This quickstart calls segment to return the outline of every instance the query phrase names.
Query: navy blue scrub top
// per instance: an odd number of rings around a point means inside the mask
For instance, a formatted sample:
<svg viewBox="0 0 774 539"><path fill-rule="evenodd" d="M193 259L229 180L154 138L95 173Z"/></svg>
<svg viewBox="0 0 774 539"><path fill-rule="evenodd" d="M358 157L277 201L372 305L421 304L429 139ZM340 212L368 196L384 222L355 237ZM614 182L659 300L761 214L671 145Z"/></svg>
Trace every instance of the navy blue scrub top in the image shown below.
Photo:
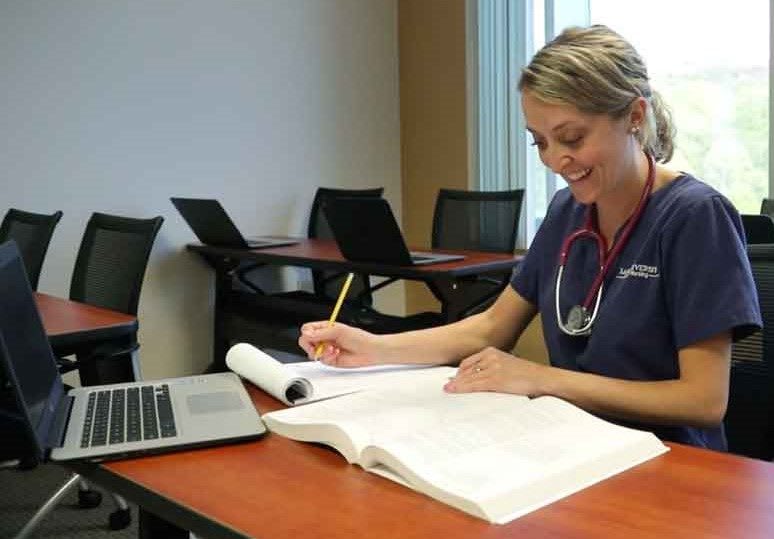
<svg viewBox="0 0 774 539"><path fill-rule="evenodd" d="M558 367L628 380L657 381L679 378L678 352L681 348L731 329L735 340L750 334L761 325L758 299L745 248L744 234L738 213L729 201L709 186L689 175L684 174L652 193L638 224L605 278L599 313L589 337L572 337L562 333L557 324L555 306L555 282L560 248L565 238L584 224L587 206L577 203L567 188L559 191L551 202L547 215L511 282L516 292L539 308L551 364ZM597 244L586 239L573 242L562 280L560 311L564 321L571 306L582 303L599 268ZM727 449L722 425L710 428L635 424L612 419L618 423L653 432L662 439L720 450Z"/></svg>

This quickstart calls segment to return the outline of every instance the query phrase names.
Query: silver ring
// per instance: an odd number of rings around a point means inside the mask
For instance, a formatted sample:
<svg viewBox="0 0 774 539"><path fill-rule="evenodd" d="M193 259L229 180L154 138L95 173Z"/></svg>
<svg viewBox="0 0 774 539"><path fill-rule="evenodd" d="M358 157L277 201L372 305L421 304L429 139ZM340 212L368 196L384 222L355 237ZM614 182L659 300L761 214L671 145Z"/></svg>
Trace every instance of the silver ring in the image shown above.
<svg viewBox="0 0 774 539"><path fill-rule="evenodd" d="M480 366L476 366L474 369L474 372L479 373L483 371L483 370Z"/></svg>

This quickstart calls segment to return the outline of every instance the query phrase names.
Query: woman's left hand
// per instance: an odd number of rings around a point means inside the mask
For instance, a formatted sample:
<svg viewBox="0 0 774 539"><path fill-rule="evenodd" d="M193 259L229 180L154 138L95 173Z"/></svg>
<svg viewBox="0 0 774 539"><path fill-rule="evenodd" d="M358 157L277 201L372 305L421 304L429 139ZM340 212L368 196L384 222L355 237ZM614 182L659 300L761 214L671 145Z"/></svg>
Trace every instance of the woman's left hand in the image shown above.
<svg viewBox="0 0 774 539"><path fill-rule="evenodd" d="M460 393L478 391L490 391L517 394L531 396L536 396L544 393L545 381L550 374L550 367L517 357L493 347L488 347L480 352L468 357L460 363L457 375L444 386L445 392Z"/></svg>

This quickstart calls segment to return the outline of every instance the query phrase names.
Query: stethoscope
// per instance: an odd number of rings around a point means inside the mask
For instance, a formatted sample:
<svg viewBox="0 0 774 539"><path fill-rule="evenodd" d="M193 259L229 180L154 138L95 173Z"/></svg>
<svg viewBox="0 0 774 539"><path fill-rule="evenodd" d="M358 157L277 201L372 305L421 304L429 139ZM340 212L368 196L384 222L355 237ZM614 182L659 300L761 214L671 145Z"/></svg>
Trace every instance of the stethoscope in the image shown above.
<svg viewBox="0 0 774 539"><path fill-rule="evenodd" d="M591 333L592 327L597 318L601 301L604 279L609 269L626 244L634 229L641 219L655 180L655 172L654 159L651 155L646 153L648 161L648 176L639 201L631 216L627 221L618 239L608 253L606 239L598 232L596 206L592 204L587 208L584 226L569 235L562 244L560 252L558 269L555 286L555 307L557 323L561 331L570 336L586 336ZM596 241L598 252L599 270L583 303L572 307L569 311L566 322L562 320L560 309L560 293L562 279L570 249L574 242L582 238L588 238Z"/></svg>

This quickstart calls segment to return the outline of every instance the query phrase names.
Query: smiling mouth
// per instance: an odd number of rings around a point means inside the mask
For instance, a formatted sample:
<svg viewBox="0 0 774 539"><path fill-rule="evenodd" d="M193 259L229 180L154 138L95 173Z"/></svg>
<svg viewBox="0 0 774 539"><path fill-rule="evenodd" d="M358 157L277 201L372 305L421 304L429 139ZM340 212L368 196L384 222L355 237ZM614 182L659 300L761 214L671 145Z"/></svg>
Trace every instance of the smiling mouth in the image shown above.
<svg viewBox="0 0 774 539"><path fill-rule="evenodd" d="M583 169L569 173L563 174L564 179L569 183L574 183L582 180L586 178L590 173L592 169L591 168Z"/></svg>

